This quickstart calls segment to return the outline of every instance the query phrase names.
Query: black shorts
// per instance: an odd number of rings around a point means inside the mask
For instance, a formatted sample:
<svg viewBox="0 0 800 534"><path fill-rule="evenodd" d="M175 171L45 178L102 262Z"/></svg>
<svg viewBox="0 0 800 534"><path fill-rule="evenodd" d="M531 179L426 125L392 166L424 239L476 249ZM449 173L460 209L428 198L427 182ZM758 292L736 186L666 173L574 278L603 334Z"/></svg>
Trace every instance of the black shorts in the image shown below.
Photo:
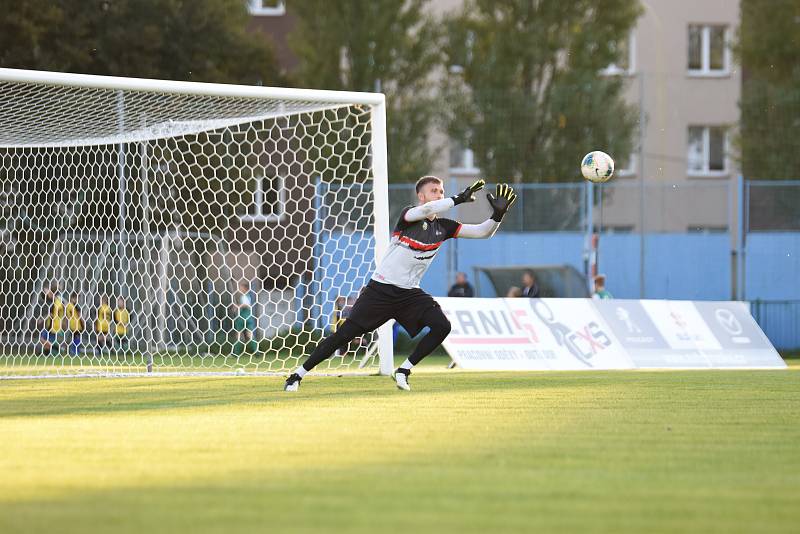
<svg viewBox="0 0 800 534"><path fill-rule="evenodd" d="M441 313L440 306L432 297L420 288L405 289L371 280L362 290L351 311L347 318L368 331L374 330L390 319L394 319L413 337L417 335L425 325L421 323L423 314L430 309L435 307Z"/></svg>

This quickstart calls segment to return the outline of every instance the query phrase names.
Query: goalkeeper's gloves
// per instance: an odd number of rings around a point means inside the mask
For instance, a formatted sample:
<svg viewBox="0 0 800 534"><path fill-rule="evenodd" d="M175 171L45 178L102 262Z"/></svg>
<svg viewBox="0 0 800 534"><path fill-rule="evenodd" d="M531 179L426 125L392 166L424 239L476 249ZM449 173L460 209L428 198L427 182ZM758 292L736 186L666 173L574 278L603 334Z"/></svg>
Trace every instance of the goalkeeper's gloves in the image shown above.
<svg viewBox="0 0 800 534"><path fill-rule="evenodd" d="M501 222L503 217L516 199L517 195L509 185L505 184L497 184L496 189L496 194L493 196L490 192L487 196L488 201L493 210L491 218L497 222Z"/></svg>
<svg viewBox="0 0 800 534"><path fill-rule="evenodd" d="M471 185L464 189L462 192L455 196L451 197L454 202L454 207L462 203L475 201L475 193L483 188L486 182L482 179L475 182Z"/></svg>

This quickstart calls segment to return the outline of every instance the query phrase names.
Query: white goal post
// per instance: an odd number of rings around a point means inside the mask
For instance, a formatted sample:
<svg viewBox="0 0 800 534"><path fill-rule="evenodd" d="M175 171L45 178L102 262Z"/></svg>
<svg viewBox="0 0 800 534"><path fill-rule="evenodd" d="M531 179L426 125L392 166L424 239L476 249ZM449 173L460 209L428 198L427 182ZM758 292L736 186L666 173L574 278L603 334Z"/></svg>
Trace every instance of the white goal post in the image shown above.
<svg viewBox="0 0 800 534"><path fill-rule="evenodd" d="M389 244L385 100L383 94L212 84L0 69L0 377L223 373L285 373L301 363L322 336L337 327ZM392 372L392 327L388 325L340 350L316 370L321 373Z"/></svg>

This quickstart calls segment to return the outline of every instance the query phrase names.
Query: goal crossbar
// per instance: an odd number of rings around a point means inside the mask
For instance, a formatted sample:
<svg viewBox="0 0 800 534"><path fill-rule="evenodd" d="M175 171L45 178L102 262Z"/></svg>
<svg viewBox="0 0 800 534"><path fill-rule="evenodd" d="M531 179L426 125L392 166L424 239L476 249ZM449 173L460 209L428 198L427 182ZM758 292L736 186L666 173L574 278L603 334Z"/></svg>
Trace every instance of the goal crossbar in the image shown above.
<svg viewBox="0 0 800 534"><path fill-rule="evenodd" d="M242 85L135 78L66 73L18 69L0 68L0 81L33 84L39 84L69 87L148 92L189 95L286 100L290 101L373 105L378 106L385 104L385 96L380 93L373 93L259 86L246 86Z"/></svg>

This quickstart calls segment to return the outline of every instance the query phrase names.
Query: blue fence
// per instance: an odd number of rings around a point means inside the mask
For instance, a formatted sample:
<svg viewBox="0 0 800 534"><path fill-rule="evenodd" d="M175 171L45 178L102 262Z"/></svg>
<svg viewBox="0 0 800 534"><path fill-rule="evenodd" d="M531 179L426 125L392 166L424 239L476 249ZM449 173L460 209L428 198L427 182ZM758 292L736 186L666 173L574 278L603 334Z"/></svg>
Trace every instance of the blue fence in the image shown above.
<svg viewBox="0 0 800 534"><path fill-rule="evenodd" d="M645 298L699 300L730 300L733 291L731 244L728 234L650 234L645 237ZM800 284L795 281L800 270L800 232L751 234L746 251L747 299L756 302L753 314L778 348L800 348ZM423 281L422 288L436 296L444 296L452 282L447 259L452 258L451 264L472 278L473 267L481 265L521 265L570 264L582 272L584 235L571 232L501 232L489 240L451 240L445 243ZM323 242L319 275L313 289L317 306L313 317L326 326L336 296L356 294L370 276L373 259L369 234L342 235L328 234ZM639 236L634 234L601 236L599 267L608 277L607 288L618 298L639 298ZM481 283L481 296L494 296L487 283Z"/></svg>
<svg viewBox="0 0 800 534"><path fill-rule="evenodd" d="M755 232L748 234L745 249L745 299L750 300L800 300L800 232Z"/></svg>
<svg viewBox="0 0 800 534"><path fill-rule="evenodd" d="M594 221L594 230L602 229L597 266L607 277L607 287L617 298L644 298L700 300L728 300L738 295L754 303L754 315L778 348L800 348L800 284L796 280L800 264L800 182L741 181L737 182L651 184L642 196L636 182L609 184L593 191L582 184L518 184L520 199L496 236L489 240L448 240L423 280L423 289L436 296L445 296L457 270L473 278L475 266L569 264L584 273L589 219ZM316 304L312 316L320 324L327 324L336 296L356 294L371 275L373 261L368 228L361 228L350 235L326 233L315 254L319 260L318 275L309 287L300 289L312 293ZM413 184L392 184L389 188L391 220L395 220L403 206L414 203ZM611 220L622 211L635 215L640 198L646 198L646 209L641 222L646 231L643 238L633 228ZM487 280L479 280L480 296L495 296ZM598 204L601 192L606 205L606 221ZM745 239L734 239L730 230L738 228ZM706 221L701 224L686 224L685 218ZM448 181L449 190L457 190L459 183ZM734 204L734 188L739 191L739 200Z"/></svg>
<svg viewBox="0 0 800 534"><path fill-rule="evenodd" d="M731 266L729 237L723 234L652 234L645 237L645 298L685 299L690 300L728 300L731 295ZM457 250L457 269L470 274L475 265L527 265L568 264L583 272L584 235L575 233L500 233L488 241L478 240L460 240L454 245L448 242L448 246L455 246ZM601 237L598 267L607 277L607 287L617 298L640 298L640 238L636 235L628 234L620 235L608 234ZM444 264L434 264L425 280L425 289L434 294L444 294L447 290L447 275Z"/></svg>

